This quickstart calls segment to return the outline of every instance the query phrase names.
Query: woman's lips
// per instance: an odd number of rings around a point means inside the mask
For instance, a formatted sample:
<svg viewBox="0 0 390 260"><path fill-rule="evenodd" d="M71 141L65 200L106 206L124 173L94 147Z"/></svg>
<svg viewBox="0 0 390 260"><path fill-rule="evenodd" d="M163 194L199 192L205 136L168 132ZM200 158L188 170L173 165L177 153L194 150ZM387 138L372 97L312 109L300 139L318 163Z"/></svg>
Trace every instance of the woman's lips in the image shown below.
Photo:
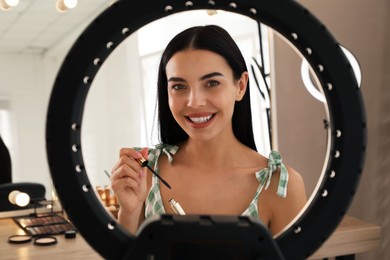
<svg viewBox="0 0 390 260"><path fill-rule="evenodd" d="M215 115L216 114L210 114L206 115L192 115L186 116L187 120L193 128L202 128L206 127L212 122Z"/></svg>

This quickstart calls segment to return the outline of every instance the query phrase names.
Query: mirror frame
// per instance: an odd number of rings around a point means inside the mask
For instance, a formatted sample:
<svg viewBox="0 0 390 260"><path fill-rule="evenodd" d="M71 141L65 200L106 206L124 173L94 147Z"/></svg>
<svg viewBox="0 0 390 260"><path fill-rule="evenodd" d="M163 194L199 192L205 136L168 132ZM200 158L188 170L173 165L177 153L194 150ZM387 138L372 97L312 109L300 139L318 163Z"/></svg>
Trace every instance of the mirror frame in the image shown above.
<svg viewBox="0 0 390 260"><path fill-rule="evenodd" d="M242 0L235 2L227 0L202 0L196 1L172 0L168 1L154 0L147 0L136 3L121 0L116 2L94 20L79 37L68 53L55 80L49 103L46 126L46 147L51 176L64 209L81 234L92 247L105 258L122 259L134 245L136 238L121 227L103 207L90 184L83 160L81 142L82 115L86 98L93 79L103 62L118 45L131 34L146 24L169 15L190 10L213 9L234 12L254 19L270 27L290 41L315 70L328 104L330 119L330 144L322 178L314 195L302 214L275 239L282 253L290 259L305 259L315 252L337 227L353 199L362 171L366 145L366 126L363 102L352 68L337 42L323 24L305 8L295 1L287 0L277 0L261 1Z"/></svg>

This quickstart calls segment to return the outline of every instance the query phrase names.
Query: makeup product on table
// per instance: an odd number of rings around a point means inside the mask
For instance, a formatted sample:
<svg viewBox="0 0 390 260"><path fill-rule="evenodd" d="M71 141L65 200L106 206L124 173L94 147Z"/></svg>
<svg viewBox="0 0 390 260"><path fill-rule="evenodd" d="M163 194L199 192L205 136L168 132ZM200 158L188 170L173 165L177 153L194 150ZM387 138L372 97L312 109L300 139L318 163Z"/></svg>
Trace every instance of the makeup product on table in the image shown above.
<svg viewBox="0 0 390 260"><path fill-rule="evenodd" d="M62 215L53 213L51 214L42 214L32 215L17 217L13 217L13 220L29 235L33 237L38 237L54 235L58 234L62 234L65 232L70 230L77 231L71 222Z"/></svg>
<svg viewBox="0 0 390 260"><path fill-rule="evenodd" d="M178 202L176 202L172 197L169 201L169 203L171 207L175 214L180 215L186 215L183 209Z"/></svg>
<svg viewBox="0 0 390 260"><path fill-rule="evenodd" d="M148 164L149 162L145 158L141 157L138 161L142 167L146 167L161 181L164 185L170 189L172 189L170 185L155 172Z"/></svg>
<svg viewBox="0 0 390 260"><path fill-rule="evenodd" d="M8 238L8 242L14 244L20 244L30 242L32 240L32 236L28 235L13 235Z"/></svg>
<svg viewBox="0 0 390 260"><path fill-rule="evenodd" d="M57 238L56 238L53 236L46 236L44 237L40 237L35 239L33 243L34 245L41 246L47 246L57 244Z"/></svg>
<svg viewBox="0 0 390 260"><path fill-rule="evenodd" d="M111 189L109 185L105 185L104 187L105 201L104 201L106 206L112 205L111 204Z"/></svg>

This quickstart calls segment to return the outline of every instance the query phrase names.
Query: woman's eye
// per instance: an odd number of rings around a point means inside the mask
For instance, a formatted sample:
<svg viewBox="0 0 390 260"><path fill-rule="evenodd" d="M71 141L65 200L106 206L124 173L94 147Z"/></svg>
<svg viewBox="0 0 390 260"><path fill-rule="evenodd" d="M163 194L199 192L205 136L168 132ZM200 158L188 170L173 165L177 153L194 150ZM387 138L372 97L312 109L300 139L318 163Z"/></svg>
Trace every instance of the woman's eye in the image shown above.
<svg viewBox="0 0 390 260"><path fill-rule="evenodd" d="M171 88L174 90L181 90L185 88L183 85L182 85L176 84L178 85L173 85Z"/></svg>
<svg viewBox="0 0 390 260"><path fill-rule="evenodd" d="M211 87L218 86L220 83L219 82L214 80L211 80L207 82L207 86Z"/></svg>

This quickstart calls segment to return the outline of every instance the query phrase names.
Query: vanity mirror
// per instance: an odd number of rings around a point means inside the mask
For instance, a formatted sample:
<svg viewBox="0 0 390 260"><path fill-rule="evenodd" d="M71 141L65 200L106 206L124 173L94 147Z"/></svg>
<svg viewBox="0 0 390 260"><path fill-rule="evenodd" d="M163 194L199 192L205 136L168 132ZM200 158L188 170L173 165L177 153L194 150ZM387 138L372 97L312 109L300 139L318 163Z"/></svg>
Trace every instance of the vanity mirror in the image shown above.
<svg viewBox="0 0 390 260"><path fill-rule="evenodd" d="M83 158L83 143L82 139L84 107L87 95L100 68L118 45L138 29L147 24L162 17L192 10L223 10L246 16L268 26L293 46L301 56L305 58L313 69L315 77L327 101L325 126L326 148L322 174L313 194L303 213L281 234L274 239L284 255L292 259L302 259L307 257L319 247L336 227L345 213L353 197L362 167L365 145L365 122L362 102L359 89L351 67L337 42L321 23L303 7L293 1L281 0L275 1L243 1L237 2L204 0L195 2L187 1L171 1L167 3L159 1L145 1L136 7L129 1L118 1L93 21L76 42L68 54L56 79L50 101L47 119L47 131L46 140L50 169L56 189L68 215L88 242L105 258L122 258L130 255L136 244L137 238L127 233L123 229L101 205L87 174L88 167Z"/></svg>

